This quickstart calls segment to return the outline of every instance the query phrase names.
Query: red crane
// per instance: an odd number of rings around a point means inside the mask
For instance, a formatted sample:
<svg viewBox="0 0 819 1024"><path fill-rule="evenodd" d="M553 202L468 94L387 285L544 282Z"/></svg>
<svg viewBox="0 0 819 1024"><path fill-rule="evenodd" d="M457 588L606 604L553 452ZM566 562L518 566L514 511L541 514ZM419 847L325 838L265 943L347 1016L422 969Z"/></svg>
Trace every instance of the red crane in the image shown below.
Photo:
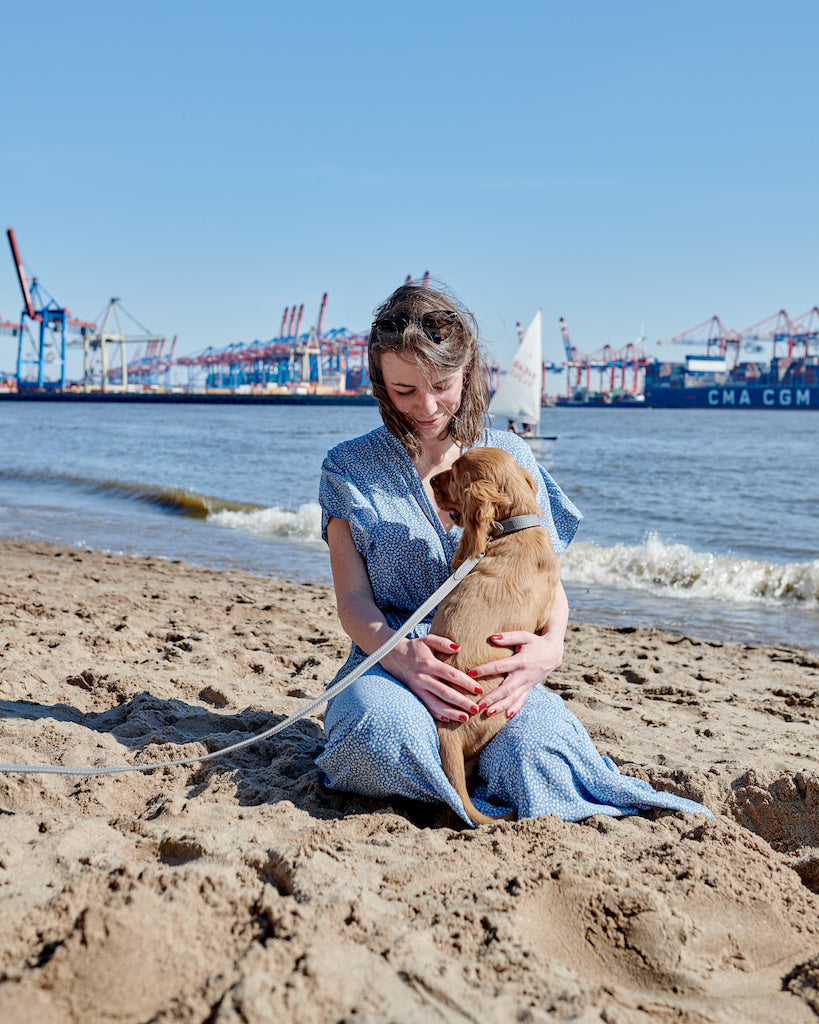
<svg viewBox="0 0 819 1024"><path fill-rule="evenodd" d="M320 339L322 334L324 316L327 303L328 295L326 291L323 295L320 306L317 322L316 333L318 338Z"/></svg>
<svg viewBox="0 0 819 1024"><path fill-rule="evenodd" d="M720 356L727 357L729 348L734 350L734 367L738 363L740 347L743 341L741 334L737 331L726 328L719 317L715 315L708 320L703 322L668 340L661 340L659 344L674 344L697 345L706 344L706 356L710 356L712 347L716 349Z"/></svg>

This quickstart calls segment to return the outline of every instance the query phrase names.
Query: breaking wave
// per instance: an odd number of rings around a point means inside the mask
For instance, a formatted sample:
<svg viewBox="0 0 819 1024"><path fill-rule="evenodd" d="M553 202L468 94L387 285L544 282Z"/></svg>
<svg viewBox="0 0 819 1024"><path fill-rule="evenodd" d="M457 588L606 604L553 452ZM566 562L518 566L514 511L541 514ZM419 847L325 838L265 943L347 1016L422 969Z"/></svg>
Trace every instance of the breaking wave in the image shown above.
<svg viewBox="0 0 819 1024"><path fill-rule="evenodd" d="M132 499L181 515L197 518L208 518L223 512L238 514L250 513L263 507L252 503L239 502L199 493L182 488L127 483L106 480L94 484L91 489L98 493L110 493Z"/></svg>
<svg viewBox="0 0 819 1024"><path fill-rule="evenodd" d="M796 605L805 609L819 607L819 560L803 563L780 564L695 551L682 544L666 544L655 534L649 534L641 544L602 547L592 542L574 542L561 557L563 580L569 583L620 587L627 586L659 593L670 592L676 597L704 598L734 602Z"/></svg>
<svg viewBox="0 0 819 1024"><path fill-rule="evenodd" d="M256 535L292 539L304 543L321 543L321 507L314 502L304 504L293 510L251 502L234 500L207 494L181 487L173 487L114 479L97 479L49 470L41 471L0 471L0 480L44 485L57 491L83 493L128 502L134 502L182 517L207 521L216 525Z"/></svg>
<svg viewBox="0 0 819 1024"><path fill-rule="evenodd" d="M172 487L111 479L96 479L48 470L36 471L0 471L0 479L67 489L107 497L137 501L178 515L204 519L221 511L250 512L263 508L260 504L229 500L179 487Z"/></svg>
<svg viewBox="0 0 819 1024"><path fill-rule="evenodd" d="M657 596L716 601L735 606L739 604L798 609L813 615L819 608L819 560L781 564L728 554L720 555L692 549L683 544L665 542L655 533L649 533L640 544L603 546L590 541L575 541L561 557L563 581L573 586L630 589ZM88 477L49 470L0 470L0 481L25 485L21 492L31 501L32 486L44 486L59 494L82 493L156 509L183 518L205 521L209 524L261 538L288 540L310 547L321 547L321 510L317 502L307 502L293 509L228 499L178 487Z"/></svg>
<svg viewBox="0 0 819 1024"><path fill-rule="evenodd" d="M303 504L294 511L277 507L260 507L244 510L236 510L224 509L208 516L208 521L217 525L259 535L281 538L286 537L303 542L321 543L321 509L317 502Z"/></svg>

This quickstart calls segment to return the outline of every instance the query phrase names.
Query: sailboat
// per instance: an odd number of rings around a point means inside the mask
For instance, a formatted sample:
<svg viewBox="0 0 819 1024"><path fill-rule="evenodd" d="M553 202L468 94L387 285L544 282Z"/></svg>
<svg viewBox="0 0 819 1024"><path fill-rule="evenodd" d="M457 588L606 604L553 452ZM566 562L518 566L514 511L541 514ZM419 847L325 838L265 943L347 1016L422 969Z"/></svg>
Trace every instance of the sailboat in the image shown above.
<svg viewBox="0 0 819 1024"><path fill-rule="evenodd" d="M502 379L490 402L489 415L522 422L528 429L522 435L528 439L556 439L540 433L540 426L542 395L542 311L538 310L524 335L517 352L505 375Z"/></svg>

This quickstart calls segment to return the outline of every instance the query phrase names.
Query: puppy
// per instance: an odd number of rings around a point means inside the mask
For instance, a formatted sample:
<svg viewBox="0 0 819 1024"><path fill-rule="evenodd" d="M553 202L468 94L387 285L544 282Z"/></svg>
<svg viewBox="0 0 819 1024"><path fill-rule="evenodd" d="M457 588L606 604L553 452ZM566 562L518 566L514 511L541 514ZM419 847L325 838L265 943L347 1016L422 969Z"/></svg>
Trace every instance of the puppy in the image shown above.
<svg viewBox="0 0 819 1024"><path fill-rule="evenodd" d="M484 558L439 605L429 631L458 643L460 650L452 655L436 654L463 671L511 655L514 650L490 643L493 634L517 630L539 633L546 627L560 577L560 564L546 528L534 527L492 539L493 522L526 513L544 514L536 501L537 487L531 474L520 466L508 452L492 448L472 448L458 458L451 469L432 478L431 485L439 508L448 512L455 523L463 526L463 536L451 563L453 568L485 551ZM476 766L480 752L507 721L505 712L489 717L482 711L465 722L436 723L443 767L472 821L477 824L498 820L479 813L470 798L466 784ZM497 688L506 676L500 674L480 679L484 695Z"/></svg>

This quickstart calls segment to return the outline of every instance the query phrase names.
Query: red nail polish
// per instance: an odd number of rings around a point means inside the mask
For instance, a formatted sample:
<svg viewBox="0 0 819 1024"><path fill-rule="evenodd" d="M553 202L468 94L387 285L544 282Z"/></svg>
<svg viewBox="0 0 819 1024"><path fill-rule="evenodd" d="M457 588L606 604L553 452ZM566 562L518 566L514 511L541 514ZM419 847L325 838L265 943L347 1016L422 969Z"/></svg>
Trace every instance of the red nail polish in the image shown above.
<svg viewBox="0 0 819 1024"><path fill-rule="evenodd" d="M491 640L496 641L500 641L503 637L499 634L495 634L490 637Z"/></svg>
<svg viewBox="0 0 819 1024"><path fill-rule="evenodd" d="M486 702L482 702L478 707L478 712L484 710L487 706Z"/></svg>
<svg viewBox="0 0 819 1024"><path fill-rule="evenodd" d="M449 721L449 719L445 717L441 717L439 720L443 723L448 723Z"/></svg>
<svg viewBox="0 0 819 1024"><path fill-rule="evenodd" d="M456 651L460 649L460 645L456 643L452 642L451 641L450 646L453 651Z"/></svg>
<svg viewBox="0 0 819 1024"><path fill-rule="evenodd" d="M515 713L514 711L510 710L508 710L506 714L507 714L507 718L512 718Z"/></svg>
<svg viewBox="0 0 819 1024"><path fill-rule="evenodd" d="M496 708L491 708L493 709L490 709L486 712L487 716L491 716L495 714L497 710Z"/></svg>
<svg viewBox="0 0 819 1024"><path fill-rule="evenodd" d="M460 714L458 717L461 722L466 722L469 720L468 715L464 714Z"/></svg>
<svg viewBox="0 0 819 1024"><path fill-rule="evenodd" d="M476 685L474 692L477 696L477 694L482 694L482 688L480 685Z"/></svg>
<svg viewBox="0 0 819 1024"><path fill-rule="evenodd" d="M470 709L471 714L475 714L479 712L480 708L476 705L473 704Z"/></svg>
<svg viewBox="0 0 819 1024"><path fill-rule="evenodd" d="M471 677L473 678L477 675L476 670L472 669L473 670L469 670L467 674Z"/></svg>

